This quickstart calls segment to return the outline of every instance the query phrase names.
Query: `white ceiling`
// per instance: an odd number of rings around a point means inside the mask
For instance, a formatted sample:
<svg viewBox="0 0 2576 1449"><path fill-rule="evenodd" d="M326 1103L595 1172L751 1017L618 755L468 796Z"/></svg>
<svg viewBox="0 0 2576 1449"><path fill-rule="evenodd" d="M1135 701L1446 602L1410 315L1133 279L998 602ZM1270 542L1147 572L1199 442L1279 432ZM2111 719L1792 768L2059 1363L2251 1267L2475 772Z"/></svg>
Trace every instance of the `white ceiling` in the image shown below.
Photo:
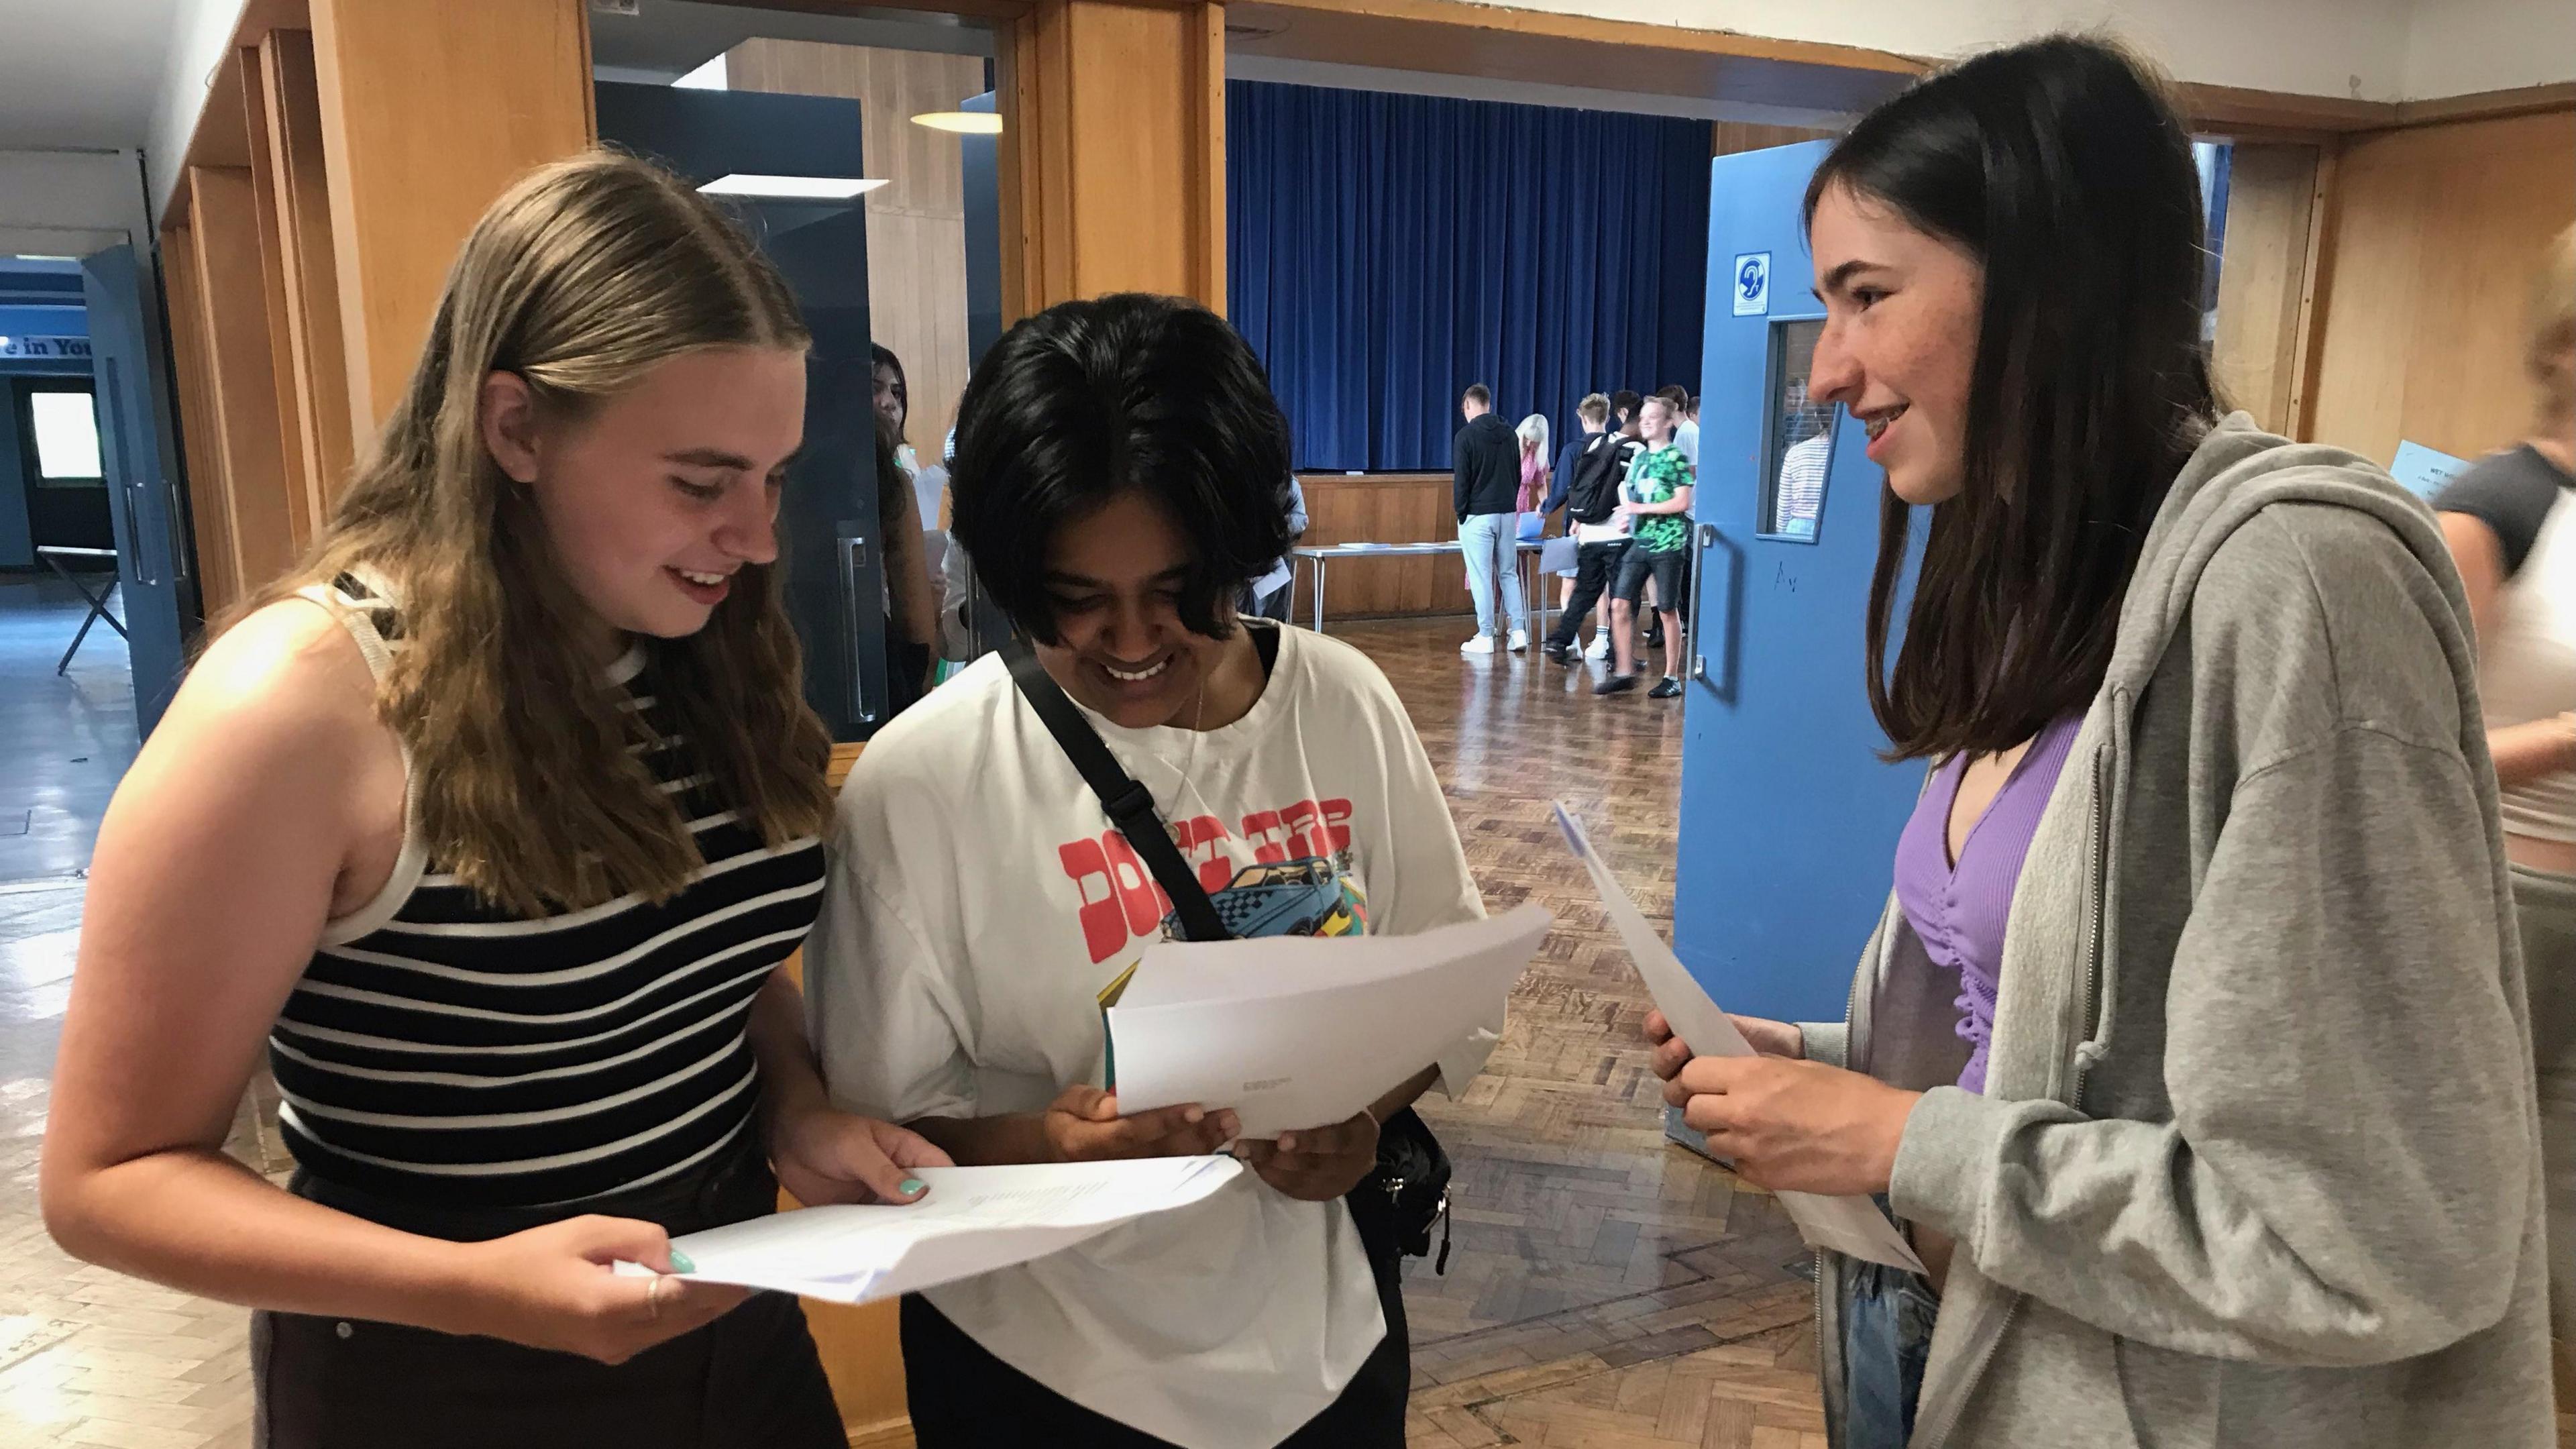
<svg viewBox="0 0 2576 1449"><path fill-rule="evenodd" d="M133 148L144 144L169 55L171 38L185 0L0 0L0 149Z"/></svg>

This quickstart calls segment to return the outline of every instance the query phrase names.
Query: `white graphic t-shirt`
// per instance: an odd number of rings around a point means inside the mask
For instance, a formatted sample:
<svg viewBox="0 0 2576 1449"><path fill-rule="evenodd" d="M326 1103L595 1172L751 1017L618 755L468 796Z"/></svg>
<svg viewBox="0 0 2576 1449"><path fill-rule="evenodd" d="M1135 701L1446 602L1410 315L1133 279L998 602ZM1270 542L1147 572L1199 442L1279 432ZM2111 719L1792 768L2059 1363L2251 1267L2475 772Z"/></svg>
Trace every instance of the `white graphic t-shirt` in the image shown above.
<svg viewBox="0 0 2576 1449"><path fill-rule="evenodd" d="M1001 658L988 655L895 720L864 751L841 794L829 886L805 965L813 1032L837 1106L896 1121L1039 1111L1070 1085L1102 1082L1104 1032L1098 994L1175 926L1167 899L1014 685ZM1289 1199L1247 1173L1204 1203L1116 1230L1066 1252L925 1295L993 1355L1083 1406L1190 1449L1267 1449L1331 1403L1385 1334L1372 1274L1345 1205ZM1245 717L1218 730L1128 729L1088 716L1124 768L1144 786L1236 934L1412 934L1484 914L1445 801L1413 728L1380 671L1351 646L1286 627L1266 690ZM1440 1056L1441 1087L1454 1095L1481 1069L1504 1025L1499 997L1487 1025Z"/></svg>

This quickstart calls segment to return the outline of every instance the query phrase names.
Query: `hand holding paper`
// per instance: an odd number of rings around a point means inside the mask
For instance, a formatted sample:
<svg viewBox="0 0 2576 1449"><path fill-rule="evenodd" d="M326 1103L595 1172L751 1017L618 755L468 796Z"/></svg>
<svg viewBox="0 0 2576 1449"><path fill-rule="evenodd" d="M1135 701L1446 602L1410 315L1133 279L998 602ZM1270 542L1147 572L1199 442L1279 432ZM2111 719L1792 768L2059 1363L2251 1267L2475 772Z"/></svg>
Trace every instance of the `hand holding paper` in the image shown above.
<svg viewBox="0 0 2576 1449"><path fill-rule="evenodd" d="M1753 1058L1757 1055L1729 1016L1706 994L1634 904L1590 844L1580 822L1560 802L1554 814L1571 850L1587 868L1606 911L1657 1005L1680 1038L1700 1057ZM1924 1267L1894 1225L1870 1198L1780 1191L1776 1195L1810 1245L1920 1272ZM1780 1063L1775 1059L1765 1063L1828 1070L1803 1063Z"/></svg>
<svg viewBox="0 0 2576 1449"><path fill-rule="evenodd" d="M1004 1268L1073 1246L1132 1219L1197 1203L1232 1182L1243 1170L1230 1156L1200 1156L1089 1163L918 1169L931 1191L912 1206L839 1205L795 1210L673 1239L674 1260L692 1263L682 1278L773 1289L849 1303L873 1301ZM621 1262L619 1273L650 1273Z"/></svg>
<svg viewBox="0 0 2576 1449"><path fill-rule="evenodd" d="M1498 1015L1501 1002L1553 923L1545 909L1527 904L1506 915L1406 937L1339 939L1276 937L1203 943L1167 942L1150 948L1107 1018L1120 1110L1133 1113L1184 1102L1237 1112L1243 1138L1274 1139L1282 1132L1343 1123L1439 1058L1442 1052Z"/></svg>

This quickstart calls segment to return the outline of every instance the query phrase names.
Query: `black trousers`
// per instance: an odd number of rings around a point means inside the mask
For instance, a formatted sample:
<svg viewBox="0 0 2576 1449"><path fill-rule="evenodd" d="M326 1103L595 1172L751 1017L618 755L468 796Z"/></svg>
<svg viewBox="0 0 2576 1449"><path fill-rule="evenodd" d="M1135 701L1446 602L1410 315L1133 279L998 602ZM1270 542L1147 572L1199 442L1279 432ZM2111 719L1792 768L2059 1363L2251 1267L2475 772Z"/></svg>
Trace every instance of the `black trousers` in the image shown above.
<svg viewBox="0 0 2576 1449"><path fill-rule="evenodd" d="M1168 1442L1078 1405L990 1354L918 1294L901 1301L900 1319L910 1418L919 1449L984 1449L1007 1445L1043 1445L1050 1449L1173 1449ZM1367 1244L1388 1332L1335 1401L1280 1444L1279 1449L1402 1449L1411 1374L1408 1333L1401 1294L1400 1259L1391 1245Z"/></svg>
<svg viewBox="0 0 2576 1449"><path fill-rule="evenodd" d="M1571 648L1577 639L1581 622L1592 610L1609 587L1630 545L1629 539L1579 543L1577 547L1577 569L1574 590L1547 642L1562 648Z"/></svg>
<svg viewBox="0 0 2576 1449"><path fill-rule="evenodd" d="M799 1304L787 1294L760 1293L725 1317L611 1367L581 1356L397 1324L262 1311L253 1314L254 1443L264 1449L516 1449L846 1449L846 1434ZM655 1221L676 1235L773 1212L777 1188L751 1132L743 1145L683 1182L580 1206L578 1210ZM487 1240L574 1213L443 1211L374 1199L297 1173L297 1194L401 1229L459 1241Z"/></svg>

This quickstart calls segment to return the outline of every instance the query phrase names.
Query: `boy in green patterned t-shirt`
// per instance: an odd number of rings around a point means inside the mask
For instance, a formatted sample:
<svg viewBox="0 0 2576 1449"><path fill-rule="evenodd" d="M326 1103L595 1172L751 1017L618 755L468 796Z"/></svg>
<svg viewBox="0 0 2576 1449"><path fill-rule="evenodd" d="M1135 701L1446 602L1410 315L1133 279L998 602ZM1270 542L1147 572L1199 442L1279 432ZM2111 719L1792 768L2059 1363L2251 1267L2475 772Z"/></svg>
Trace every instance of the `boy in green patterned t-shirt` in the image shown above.
<svg viewBox="0 0 2576 1449"><path fill-rule="evenodd" d="M1696 478L1689 462L1673 441L1674 417L1670 402L1660 397L1645 398L1639 420L1649 449L1633 462L1622 486L1619 511L1632 519L1632 538L1614 590L1611 614L1615 670L1594 687L1597 694L1619 693L1637 687L1633 620L1647 579L1653 577L1664 630L1664 674L1649 696L1669 699L1682 693L1677 663L1687 655L1682 606L1685 595L1691 506Z"/></svg>

